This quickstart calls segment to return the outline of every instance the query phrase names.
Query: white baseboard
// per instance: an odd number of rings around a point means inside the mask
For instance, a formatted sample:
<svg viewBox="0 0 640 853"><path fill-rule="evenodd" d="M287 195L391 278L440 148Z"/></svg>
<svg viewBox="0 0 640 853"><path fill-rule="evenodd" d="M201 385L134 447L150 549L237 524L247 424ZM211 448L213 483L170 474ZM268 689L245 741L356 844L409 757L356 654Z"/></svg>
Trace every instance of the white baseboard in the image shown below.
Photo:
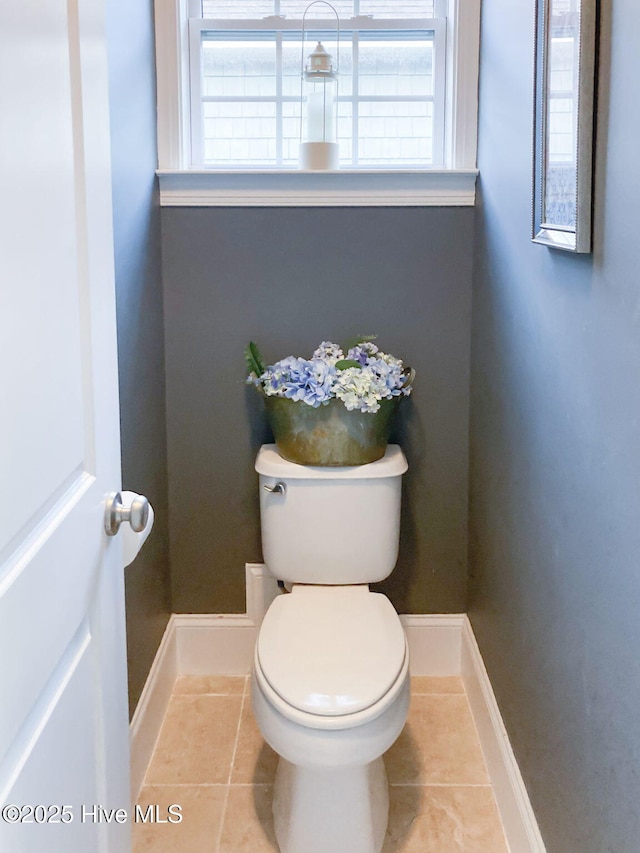
<svg viewBox="0 0 640 853"><path fill-rule="evenodd" d="M510 853L545 853L545 846L495 698L493 690L469 620L465 615L461 635L461 674L474 720L508 844Z"/></svg>
<svg viewBox="0 0 640 853"><path fill-rule="evenodd" d="M276 581L263 564L246 564L246 614L200 615L186 614L173 616L176 629L178 670L180 674L200 674L242 675L250 673L257 633L264 615L272 601L280 592Z"/></svg>
<svg viewBox="0 0 640 853"><path fill-rule="evenodd" d="M247 615L218 615L174 614L173 618L176 629L178 671L180 675L188 674L199 675L213 674L222 675L245 675L250 672L253 659L253 653L257 635L257 627Z"/></svg>
<svg viewBox="0 0 640 853"><path fill-rule="evenodd" d="M433 676L461 675L463 680L508 843L510 853L545 853L545 848L469 620L465 614L423 615L400 615L408 639L411 661L411 674ZM235 615L211 615L175 614L171 617L131 724L132 796L136 798L142 785L176 678L184 674L247 675L251 669L256 638L261 620L273 597L278 594L277 585L260 564L247 564L247 613Z"/></svg>
<svg viewBox="0 0 640 853"><path fill-rule="evenodd" d="M177 658L177 645L173 615L169 621L130 724L131 784L132 802L136 802L159 734L173 688L178 675Z"/></svg>
<svg viewBox="0 0 640 853"><path fill-rule="evenodd" d="M461 663L461 634L463 622L467 617L463 614L409 614L400 616L407 638L409 646L411 675L440 676L460 675Z"/></svg>
<svg viewBox="0 0 640 853"><path fill-rule="evenodd" d="M166 712L173 687L178 676L185 674L201 674L240 675L247 674L251 668L257 631L268 606L279 591L276 581L262 564L246 564L246 614L232 615L189 615L173 614L170 618L130 724L131 784L132 802L137 800Z"/></svg>
<svg viewBox="0 0 640 853"><path fill-rule="evenodd" d="M255 643L259 626L246 615L201 615L185 614L172 616L176 631L178 674L200 674L243 675L251 671ZM412 675L446 676L459 674L461 663L461 633L464 616L456 615L412 615L400 617L408 638Z"/></svg>

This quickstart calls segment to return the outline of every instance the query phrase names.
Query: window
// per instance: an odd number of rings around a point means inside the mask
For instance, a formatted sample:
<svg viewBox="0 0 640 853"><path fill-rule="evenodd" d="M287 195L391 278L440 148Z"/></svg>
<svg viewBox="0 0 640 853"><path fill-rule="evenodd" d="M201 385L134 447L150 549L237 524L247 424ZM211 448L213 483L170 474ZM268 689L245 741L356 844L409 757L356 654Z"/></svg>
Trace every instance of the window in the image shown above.
<svg viewBox="0 0 640 853"><path fill-rule="evenodd" d="M234 4L224 0L196 0L189 26L191 165L209 167L297 168L301 128L301 63L320 39L338 67L337 133L341 167L367 168L444 165L445 17L434 18L434 0L397 0L385 4L378 0L338 0L340 18L339 41L329 7L320 4L311 8L305 22L305 45L301 40L305 3L300 0L257 0Z"/></svg>
<svg viewBox="0 0 640 853"><path fill-rule="evenodd" d="M267 194L272 200L282 187L325 187L324 203L331 204L343 186L345 199L374 198L383 205L395 186L405 186L403 203L414 203L427 184L438 187L434 203L473 203L475 177L479 0L336 0L332 4L340 15L339 36L331 9L321 3L307 10L302 43L304 0L156 0L159 152L162 203L206 203L204 187L225 187L227 201L240 190L250 197L249 184L271 188ZM340 173L277 180L273 175L298 174L298 150L301 137L301 65L320 39L338 66L337 127Z"/></svg>

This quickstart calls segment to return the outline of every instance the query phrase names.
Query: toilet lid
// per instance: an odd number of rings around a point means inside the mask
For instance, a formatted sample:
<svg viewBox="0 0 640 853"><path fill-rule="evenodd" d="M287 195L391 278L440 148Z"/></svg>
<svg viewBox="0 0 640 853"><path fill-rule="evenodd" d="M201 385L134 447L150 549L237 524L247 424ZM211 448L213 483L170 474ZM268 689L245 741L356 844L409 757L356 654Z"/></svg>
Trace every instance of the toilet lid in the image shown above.
<svg viewBox="0 0 640 853"><path fill-rule="evenodd" d="M399 675L404 663L406 652L405 636L397 614L385 595L370 592L366 586L323 587L313 586L294 586L292 593L278 596L270 607L262 623L257 643L257 655L262 673L274 691L288 704L302 711L323 716L347 715L369 708L386 694Z"/></svg>

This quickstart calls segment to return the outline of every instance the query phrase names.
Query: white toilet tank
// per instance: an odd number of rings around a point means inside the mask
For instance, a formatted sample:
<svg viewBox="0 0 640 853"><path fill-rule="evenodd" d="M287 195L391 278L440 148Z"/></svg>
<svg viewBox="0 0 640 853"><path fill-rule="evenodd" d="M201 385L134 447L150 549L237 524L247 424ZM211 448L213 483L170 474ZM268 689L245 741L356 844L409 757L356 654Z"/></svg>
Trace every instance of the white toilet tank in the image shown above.
<svg viewBox="0 0 640 853"><path fill-rule="evenodd" d="M330 585L370 583L382 580L391 573L397 561L399 539L402 474L409 468L401 447L390 445L382 459L366 465L340 468L304 466L284 460L278 453L275 445L263 445L258 454L254 468L259 474L263 557L269 571L277 578L286 582Z"/></svg>

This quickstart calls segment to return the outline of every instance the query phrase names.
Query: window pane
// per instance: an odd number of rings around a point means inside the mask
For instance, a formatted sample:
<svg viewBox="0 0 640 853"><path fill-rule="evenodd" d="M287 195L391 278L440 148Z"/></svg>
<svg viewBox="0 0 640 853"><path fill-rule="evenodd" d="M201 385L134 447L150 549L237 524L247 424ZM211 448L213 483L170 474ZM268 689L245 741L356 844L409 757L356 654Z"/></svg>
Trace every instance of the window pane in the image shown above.
<svg viewBox="0 0 640 853"><path fill-rule="evenodd" d="M359 14L385 19L398 18L431 18L434 14L434 0L360 0ZM248 3L241 0L202 0L202 14L204 18L237 19L252 19L266 17L275 13L275 0L252 0ZM308 0L280 0L279 14L284 15L288 18L301 19L309 4ZM342 20L352 17L354 13L354 5L352 0L330 0ZM319 19L333 20L335 16L329 8L319 4L308 11L307 20Z"/></svg>
<svg viewBox="0 0 640 853"><path fill-rule="evenodd" d="M577 58L576 39L572 37L562 36L556 38L552 37L550 41L549 71L550 75L549 86L552 92L566 91L573 92L575 84L575 76Z"/></svg>
<svg viewBox="0 0 640 853"><path fill-rule="evenodd" d="M359 105L358 140L358 160L361 165L380 165L385 163L399 165L426 165L432 162L433 109L431 103L405 103L397 102L366 102Z"/></svg>
<svg viewBox="0 0 640 853"><path fill-rule="evenodd" d="M228 96L241 97L274 96L276 92L276 58L275 43L266 41L238 41L230 42L209 40L204 33L202 47L203 86L202 91L203 96Z"/></svg>
<svg viewBox="0 0 640 853"><path fill-rule="evenodd" d="M274 14L274 5L273 0L253 0L249 3L238 0L202 0L202 14L204 18L237 19L258 19Z"/></svg>
<svg viewBox="0 0 640 853"><path fill-rule="evenodd" d="M554 0L553 6L554 10L554 14L560 14L568 12L574 12L578 11L579 7L579 0Z"/></svg>
<svg viewBox="0 0 640 853"><path fill-rule="evenodd" d="M574 103L572 99L562 98L551 98L549 102L549 113L548 120L549 124L548 137L548 166L560 161L572 161L575 156L575 130Z"/></svg>
<svg viewBox="0 0 640 853"><path fill-rule="evenodd" d="M204 165L236 165L250 162L259 165L274 165L276 161L276 104L247 102L237 103L204 103L203 108L204 140Z"/></svg>
<svg viewBox="0 0 640 853"><path fill-rule="evenodd" d="M361 0L360 5L360 14L365 15L372 15L376 18L388 19L393 18L431 18L434 14L434 4L433 0Z"/></svg>
<svg viewBox="0 0 640 853"><path fill-rule="evenodd" d="M284 165L296 166L298 162L300 135L300 101L283 103L283 143L282 156Z"/></svg>
<svg viewBox="0 0 640 853"><path fill-rule="evenodd" d="M304 13L309 4L309 0L280 0L280 14L286 15L287 18L302 19ZM322 4L318 4L310 9L306 17L307 21L315 19L334 21L335 17L334 13L326 6ZM353 3L349 0L329 0L336 10L340 18L350 18L353 14Z"/></svg>
<svg viewBox="0 0 640 853"><path fill-rule="evenodd" d="M339 152L340 162L344 167L348 167L353 164L353 138L352 134L353 126L353 108L351 103L340 103L339 106L337 128L337 141L339 145Z"/></svg>
<svg viewBox="0 0 640 853"><path fill-rule="evenodd" d="M364 96L420 96L431 95L433 91L433 73L432 69L433 51L433 39L411 41L362 41L360 45L359 68L360 94Z"/></svg>
<svg viewBox="0 0 640 853"><path fill-rule="evenodd" d="M283 32L281 38L268 31L226 32L209 30L202 35L203 166L297 166L299 152L302 44L299 33ZM403 40L395 34L360 31L358 39L357 91L353 87L354 46L351 33L345 33L338 58L334 33L327 33L322 42L339 63L338 141L340 146L340 161L343 166L410 166L432 164L433 136L433 32L419 31ZM311 37L305 41L304 56L312 52L316 42Z"/></svg>
<svg viewBox="0 0 640 853"><path fill-rule="evenodd" d="M283 42L282 51L283 75L282 88L283 96L288 97L294 97L300 100L301 94L301 63L302 53L300 40L289 40Z"/></svg>

